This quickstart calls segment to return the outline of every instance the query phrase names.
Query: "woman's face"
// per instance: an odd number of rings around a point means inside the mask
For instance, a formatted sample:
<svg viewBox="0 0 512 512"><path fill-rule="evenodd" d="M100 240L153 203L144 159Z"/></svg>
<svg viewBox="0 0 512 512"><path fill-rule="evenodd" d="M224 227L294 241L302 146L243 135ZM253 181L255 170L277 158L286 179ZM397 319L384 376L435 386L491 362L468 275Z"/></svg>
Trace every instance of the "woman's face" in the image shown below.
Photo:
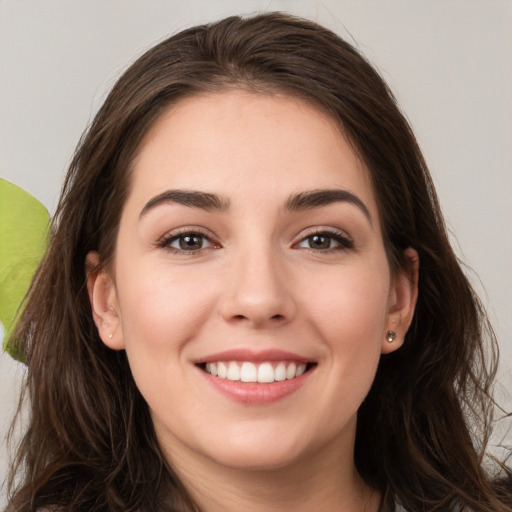
<svg viewBox="0 0 512 512"><path fill-rule="evenodd" d="M391 278L376 203L368 173L333 120L307 103L289 97L232 91L189 97L170 108L150 130L134 162L131 189L122 214L112 271L90 279L91 298L100 335L111 348L126 350L136 384L149 405L159 441L172 462L220 464L225 467L251 469L279 468L295 462L306 463L320 453L352 453L357 411L372 384L381 353L398 349L411 319L416 288L403 273ZM397 331L397 339L390 344L385 338L389 329Z"/></svg>

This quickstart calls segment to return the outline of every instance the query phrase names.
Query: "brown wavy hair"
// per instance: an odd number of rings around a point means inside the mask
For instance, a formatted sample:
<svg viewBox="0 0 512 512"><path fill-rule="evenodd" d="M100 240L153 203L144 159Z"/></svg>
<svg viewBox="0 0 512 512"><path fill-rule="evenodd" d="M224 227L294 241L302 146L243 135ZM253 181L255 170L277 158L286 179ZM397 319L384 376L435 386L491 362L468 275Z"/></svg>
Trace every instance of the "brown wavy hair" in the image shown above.
<svg viewBox="0 0 512 512"><path fill-rule="evenodd" d="M306 100L335 118L370 172L379 208L386 250L392 269L407 267L403 249L414 247L420 255L419 296L414 319L401 350L382 357L374 383L358 414L355 464L364 481L383 493L382 510L394 510L396 501L410 511L446 511L457 505L478 512L510 512L510 495L504 485L495 485L482 467L494 407L489 395L498 357L495 337L482 307L451 248L432 181L414 135L382 78L358 51L330 31L314 23L276 12L245 18L231 17L212 24L187 29L155 46L135 62L119 79L79 144L68 172L55 216L50 247L34 279L16 335L27 358L28 372L25 394L31 416L9 478L10 512L31 511L47 507L70 511L162 511L194 510L194 505L166 461L156 439L148 408L133 380L125 353L109 350L100 339L92 317L86 286L85 259L89 251L99 251L102 266L113 259L120 216L129 189L131 164L146 133L162 112L179 99L204 92L241 88L260 93L283 93Z"/></svg>

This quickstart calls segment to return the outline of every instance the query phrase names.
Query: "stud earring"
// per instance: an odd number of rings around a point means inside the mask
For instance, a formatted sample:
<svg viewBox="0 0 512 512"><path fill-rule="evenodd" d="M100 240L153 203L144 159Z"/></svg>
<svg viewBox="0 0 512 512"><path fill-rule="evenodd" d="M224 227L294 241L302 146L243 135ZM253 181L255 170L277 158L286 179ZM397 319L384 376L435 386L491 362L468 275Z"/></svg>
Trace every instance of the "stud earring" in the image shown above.
<svg viewBox="0 0 512 512"><path fill-rule="evenodd" d="M390 343L391 343L395 340L397 335L395 331L389 330L386 334L386 341Z"/></svg>
<svg viewBox="0 0 512 512"><path fill-rule="evenodd" d="M109 337L107 338L112 339L113 335L112 333L107 336Z"/></svg>

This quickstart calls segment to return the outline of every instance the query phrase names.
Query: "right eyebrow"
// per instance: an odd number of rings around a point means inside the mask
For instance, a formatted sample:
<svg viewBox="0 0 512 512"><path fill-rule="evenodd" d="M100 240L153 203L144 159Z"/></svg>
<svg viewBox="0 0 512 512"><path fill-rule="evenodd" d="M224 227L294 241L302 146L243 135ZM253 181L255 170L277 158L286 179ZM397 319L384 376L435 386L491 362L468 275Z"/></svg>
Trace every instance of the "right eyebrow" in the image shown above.
<svg viewBox="0 0 512 512"><path fill-rule="evenodd" d="M325 206L335 203L343 202L351 204L357 207L365 216L371 225L373 225L373 220L368 208L360 198L354 194L344 189L322 189L306 191L290 196L286 203L286 207L290 212L303 211Z"/></svg>
<svg viewBox="0 0 512 512"><path fill-rule="evenodd" d="M178 190L168 190L152 198L148 201L140 212L139 219L146 215L149 211L162 204L174 203L189 207L202 209L208 211L226 211L229 207L229 199L221 197L215 194L200 191Z"/></svg>

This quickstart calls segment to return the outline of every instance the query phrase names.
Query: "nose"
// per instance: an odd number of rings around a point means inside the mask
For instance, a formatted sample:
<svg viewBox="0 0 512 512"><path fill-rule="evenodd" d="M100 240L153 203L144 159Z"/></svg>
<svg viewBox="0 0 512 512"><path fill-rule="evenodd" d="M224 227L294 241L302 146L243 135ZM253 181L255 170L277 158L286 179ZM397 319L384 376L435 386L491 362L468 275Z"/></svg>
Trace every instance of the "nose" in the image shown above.
<svg viewBox="0 0 512 512"><path fill-rule="evenodd" d="M296 313L296 304L292 294L293 278L270 249L266 251L247 252L230 263L223 295L219 303L220 312L225 321L232 323L241 323L254 328L267 328L281 326L292 320Z"/></svg>

